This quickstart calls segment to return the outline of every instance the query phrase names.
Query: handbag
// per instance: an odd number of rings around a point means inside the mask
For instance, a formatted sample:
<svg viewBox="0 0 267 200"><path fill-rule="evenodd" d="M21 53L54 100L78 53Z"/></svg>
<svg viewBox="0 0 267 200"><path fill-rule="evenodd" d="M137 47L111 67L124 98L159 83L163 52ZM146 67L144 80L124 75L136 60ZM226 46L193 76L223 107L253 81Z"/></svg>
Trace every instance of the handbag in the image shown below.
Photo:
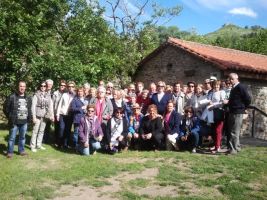
<svg viewBox="0 0 267 200"><path fill-rule="evenodd" d="M224 110L221 108L215 108L213 109L214 115L214 122L224 121L225 115Z"/></svg>

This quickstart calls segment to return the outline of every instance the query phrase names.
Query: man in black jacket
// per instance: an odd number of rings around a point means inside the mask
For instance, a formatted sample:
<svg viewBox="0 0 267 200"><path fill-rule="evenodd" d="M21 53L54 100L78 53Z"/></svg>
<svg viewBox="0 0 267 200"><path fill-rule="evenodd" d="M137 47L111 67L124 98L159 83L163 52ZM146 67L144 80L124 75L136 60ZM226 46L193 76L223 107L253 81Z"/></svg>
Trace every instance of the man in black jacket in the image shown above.
<svg viewBox="0 0 267 200"><path fill-rule="evenodd" d="M25 144L25 137L27 130L27 125L28 123L31 119L31 98L27 96L26 96L25 92L26 88L26 84L24 81L20 81L18 85L18 92L16 92L8 97L4 105L4 113L8 119L8 121L10 128L8 143L7 158L12 158L13 154L14 146L17 132L19 132L19 137L18 150L20 155L23 156L27 155L24 148Z"/></svg>
<svg viewBox="0 0 267 200"><path fill-rule="evenodd" d="M230 138L228 146L229 146L229 153L232 154L236 154L237 152L241 150L239 137L243 119L243 114L247 112L244 112L251 102L251 98L245 86L239 83L238 76L236 73L230 73L229 75L229 79L233 87L232 88L230 93L229 100L225 100L224 103L228 105L229 109L228 128L229 133Z"/></svg>

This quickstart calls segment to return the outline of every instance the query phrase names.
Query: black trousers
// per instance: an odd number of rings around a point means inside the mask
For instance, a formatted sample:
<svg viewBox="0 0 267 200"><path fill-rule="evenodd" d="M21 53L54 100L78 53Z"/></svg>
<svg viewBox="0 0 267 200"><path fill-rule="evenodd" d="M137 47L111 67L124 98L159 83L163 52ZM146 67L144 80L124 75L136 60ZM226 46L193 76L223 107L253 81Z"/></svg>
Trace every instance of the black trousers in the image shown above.
<svg viewBox="0 0 267 200"><path fill-rule="evenodd" d="M148 150L163 149L163 145L164 135L162 134L158 134L156 135L152 135L151 139L144 140L141 136L140 141L140 146L141 150Z"/></svg>

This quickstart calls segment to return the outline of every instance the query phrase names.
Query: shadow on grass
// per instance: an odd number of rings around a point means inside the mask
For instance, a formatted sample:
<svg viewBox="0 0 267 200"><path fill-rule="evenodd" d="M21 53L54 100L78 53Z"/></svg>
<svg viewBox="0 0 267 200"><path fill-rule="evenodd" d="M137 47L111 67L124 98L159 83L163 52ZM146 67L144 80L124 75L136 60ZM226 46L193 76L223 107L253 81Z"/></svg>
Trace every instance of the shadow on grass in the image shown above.
<svg viewBox="0 0 267 200"><path fill-rule="evenodd" d="M9 129L8 124L9 123L0 122L0 130L8 130Z"/></svg>
<svg viewBox="0 0 267 200"><path fill-rule="evenodd" d="M0 144L0 155L6 156L7 146L6 144Z"/></svg>
<svg viewBox="0 0 267 200"><path fill-rule="evenodd" d="M240 141L241 145L255 147L267 147L267 140L260 139L249 137L242 137L240 138L241 142Z"/></svg>

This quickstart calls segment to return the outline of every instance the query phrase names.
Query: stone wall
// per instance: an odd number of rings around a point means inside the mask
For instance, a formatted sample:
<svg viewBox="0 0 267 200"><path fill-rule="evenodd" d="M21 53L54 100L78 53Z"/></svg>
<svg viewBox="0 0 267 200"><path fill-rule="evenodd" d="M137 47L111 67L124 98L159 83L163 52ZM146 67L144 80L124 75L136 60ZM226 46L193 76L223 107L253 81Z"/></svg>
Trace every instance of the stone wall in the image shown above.
<svg viewBox="0 0 267 200"><path fill-rule="evenodd" d="M219 79L224 79L223 74L217 67L195 56L190 54L183 50L171 46L167 46L167 47L163 49L151 59L147 61L144 65L139 67L135 77L135 81L143 81L147 87L151 82L156 82L160 80L164 81L168 84L172 84L179 80L186 84L189 81L194 81L198 83L203 83L203 79L204 80L212 75L214 75ZM267 81L258 81L246 79L242 79L242 76L239 80L243 83L248 86L248 90L252 97L252 104L267 113ZM267 140L267 118L260 114L256 111L255 116L254 133L254 137ZM248 109L248 114L244 115L244 119L242 127L242 135L246 135L251 136L252 132L252 110Z"/></svg>
<svg viewBox="0 0 267 200"><path fill-rule="evenodd" d="M156 82L160 80L164 80L168 84L172 84L181 79L185 84L189 81L193 81L201 83L207 78L213 75L217 76L220 80L222 72L216 67L208 62L206 62L188 53L183 50L178 50L180 49L170 46L168 46L164 49L152 59L145 63L145 65L139 67L135 77L135 81L140 81L144 82L147 87L150 82Z"/></svg>
<svg viewBox="0 0 267 200"><path fill-rule="evenodd" d="M251 94L252 99L252 103L251 105L255 106L264 112L267 113L267 83L266 81L262 81L242 80L241 78L241 82L248 86L249 93ZM254 128L254 137L261 139L267 140L267 117L261 114L257 111L255 111ZM243 134L250 135L251 135L252 131L253 111L251 108L248 112L248 116L245 120L244 118L243 130Z"/></svg>

